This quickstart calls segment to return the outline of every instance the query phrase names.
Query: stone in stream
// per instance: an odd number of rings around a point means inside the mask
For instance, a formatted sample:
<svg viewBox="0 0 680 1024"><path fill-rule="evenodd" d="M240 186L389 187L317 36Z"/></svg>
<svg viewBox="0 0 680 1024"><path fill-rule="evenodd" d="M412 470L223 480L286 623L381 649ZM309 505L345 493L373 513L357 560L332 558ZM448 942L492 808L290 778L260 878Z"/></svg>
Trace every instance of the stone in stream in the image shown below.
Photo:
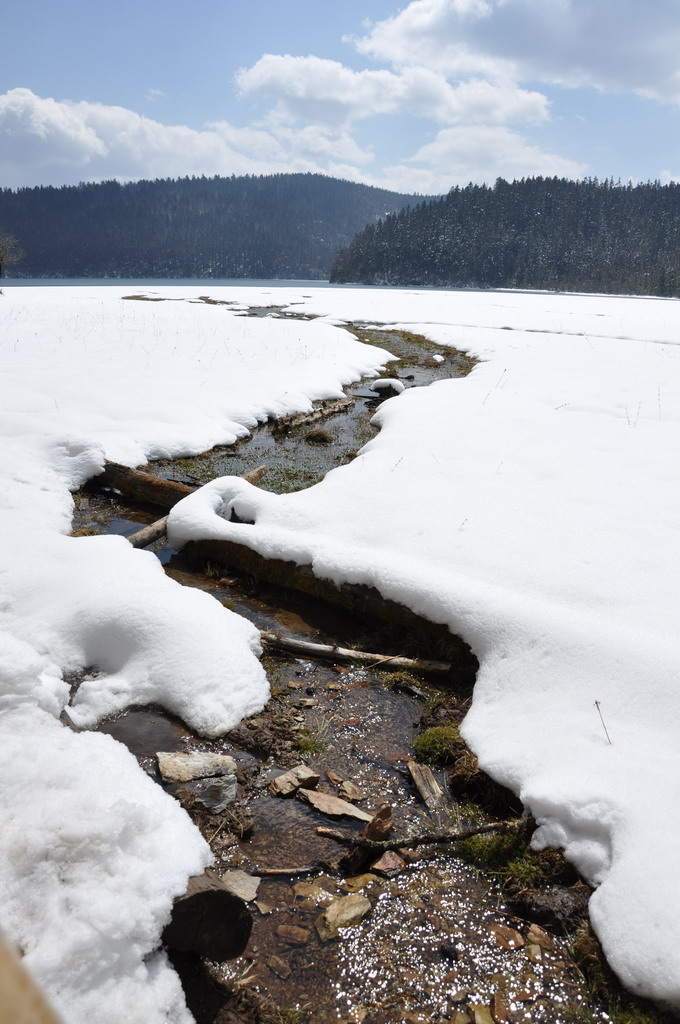
<svg viewBox="0 0 680 1024"><path fill-rule="evenodd" d="M303 906L322 906L328 906L335 898L333 895L317 883L308 881L301 881L294 885L293 890L297 898L301 900Z"/></svg>
<svg viewBox="0 0 680 1024"><path fill-rule="evenodd" d="M323 943L337 937L340 929L358 924L371 909L371 902L359 892L335 899L317 919L315 923L319 937Z"/></svg>
<svg viewBox="0 0 680 1024"><path fill-rule="evenodd" d="M284 796L292 795L300 789L312 789L316 787L320 779L320 774L310 769L307 765L301 764L271 780L268 785L269 792L273 795Z"/></svg>
<svg viewBox="0 0 680 1024"><path fill-rule="evenodd" d="M346 780L339 786L338 794L340 798L351 802L361 800L365 798L365 794L363 792L355 783L350 780Z"/></svg>
<svg viewBox="0 0 680 1024"><path fill-rule="evenodd" d="M239 869L235 869L224 873L221 880L226 889L246 902L250 902L254 900L261 882L261 878L250 875Z"/></svg>
<svg viewBox="0 0 680 1024"><path fill-rule="evenodd" d="M277 935L289 944L298 945L307 945L311 934L308 929L295 925L284 925L277 927Z"/></svg>
<svg viewBox="0 0 680 1024"><path fill-rule="evenodd" d="M197 803L213 814L223 813L229 805L233 804L236 799L238 789L238 785L235 775L214 783L199 791L196 797Z"/></svg>
<svg viewBox="0 0 680 1024"><path fill-rule="evenodd" d="M404 870L406 866L405 861L394 851L388 850L377 860L371 866L371 870L387 878L393 878Z"/></svg>
<svg viewBox="0 0 680 1024"><path fill-rule="evenodd" d="M285 961L279 957L273 955L268 959L267 963L270 968L280 979L285 980L290 976L291 970Z"/></svg>
<svg viewBox="0 0 680 1024"><path fill-rule="evenodd" d="M510 927L499 923L490 925L489 930L494 937L498 945L506 949L516 949L524 946L524 939L521 933Z"/></svg>
<svg viewBox="0 0 680 1024"><path fill-rule="evenodd" d="M392 816L392 809L390 805L384 805L370 820L363 832L365 837L374 841L383 841L393 828Z"/></svg>
<svg viewBox="0 0 680 1024"><path fill-rule="evenodd" d="M469 1010L471 1011L474 1024L494 1024L494 1020L490 1008L483 1004L471 1004Z"/></svg>
<svg viewBox="0 0 680 1024"><path fill-rule="evenodd" d="M157 752L156 756L162 778L168 782L186 782L203 778L230 775L235 775L237 766L234 758L224 754L194 751L195 752Z"/></svg>
<svg viewBox="0 0 680 1024"><path fill-rule="evenodd" d="M339 817L346 816L355 818L361 821L369 822L373 819L371 815L350 803L330 794L306 790L299 790L297 795L311 804L314 808L331 817Z"/></svg>

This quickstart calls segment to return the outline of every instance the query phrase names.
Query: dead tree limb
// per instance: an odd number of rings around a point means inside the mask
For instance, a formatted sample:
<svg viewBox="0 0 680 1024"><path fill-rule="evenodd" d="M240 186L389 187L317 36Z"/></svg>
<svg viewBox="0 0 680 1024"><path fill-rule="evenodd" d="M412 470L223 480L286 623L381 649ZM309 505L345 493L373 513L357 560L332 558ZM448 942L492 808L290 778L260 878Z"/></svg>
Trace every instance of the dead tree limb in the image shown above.
<svg viewBox="0 0 680 1024"><path fill-rule="evenodd" d="M491 833L510 833L520 831L524 824L520 821L509 821L480 826L459 832L445 831L424 833L385 841L372 840L356 833L344 830L338 830L322 826L316 829L317 834L335 841L344 846L363 849L376 854L403 849L414 849L426 845L439 845L460 842L477 835Z"/></svg>
<svg viewBox="0 0 680 1024"><path fill-rule="evenodd" d="M136 532L127 536L127 539L134 548L145 548L160 538L165 536L167 527L168 515L164 517Z"/></svg>
<svg viewBox="0 0 680 1024"><path fill-rule="evenodd" d="M325 645L278 635L273 633L261 632L261 639L264 645L274 649L286 651L297 654L340 662L350 662L368 665L373 668L402 670L432 675L449 675L452 670L451 664L432 660L414 659L398 656L384 656L373 653L344 648L333 645Z"/></svg>
<svg viewBox="0 0 680 1024"><path fill-rule="evenodd" d="M126 537L134 548L143 548L148 546L165 535L167 527L168 515ZM241 478L255 485L262 479L267 470L267 466L261 466L244 474ZM189 488L188 493L192 493L195 488ZM139 476L149 476L140 472ZM177 485L184 488L188 485ZM165 483L174 483L172 480Z"/></svg>
<svg viewBox="0 0 680 1024"><path fill-rule="evenodd" d="M354 400L348 397L328 402L308 413L298 413L279 418L272 425L271 430L273 434L285 433L296 427L313 423L332 415L346 410L352 405Z"/></svg>

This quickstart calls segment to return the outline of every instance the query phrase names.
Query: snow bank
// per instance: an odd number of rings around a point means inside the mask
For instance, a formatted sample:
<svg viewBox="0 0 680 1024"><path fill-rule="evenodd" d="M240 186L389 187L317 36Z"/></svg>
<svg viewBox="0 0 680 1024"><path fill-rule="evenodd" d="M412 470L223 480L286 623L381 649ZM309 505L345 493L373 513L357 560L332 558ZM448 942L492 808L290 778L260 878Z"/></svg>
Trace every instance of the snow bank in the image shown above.
<svg viewBox="0 0 680 1024"><path fill-rule="evenodd" d="M70 699L64 673L86 672L68 711L74 723L86 728L131 704L159 703L206 736L218 736L264 705L268 692L256 629L205 594L182 587L167 578L154 555L133 549L120 537L70 538L71 491L102 469L105 458L133 466L152 458L183 455L232 442L268 416L308 410L313 399L340 397L343 384L379 370L389 356L360 344L331 324L245 319L226 308L197 301L200 289L164 290L165 301L124 300L130 288L9 288L0 297L0 525L5 544L0 560L0 784L4 821L0 834L0 919L67 1022L158 1024L190 1021L178 980L161 955L154 954L174 896L184 891L189 875L202 872L210 852L180 807L147 777L124 748L105 736L71 732L56 720Z"/></svg>
<svg viewBox="0 0 680 1024"><path fill-rule="evenodd" d="M680 503L680 303L670 300L507 293L412 292L375 289L320 289L307 301L291 290L297 308L334 319L398 322L445 344L455 344L483 358L468 378L412 389L385 403L376 417L382 431L349 466L333 470L323 482L301 493L274 497L232 477L214 482L178 505L170 516L170 535L179 543L195 536L238 540L263 554L304 562L329 579L366 584L465 637L480 658L481 668L464 734L486 770L519 793L540 824L534 843L558 845L595 886L590 914L610 962L627 987L680 1008L680 915L676 883L680 817L678 754L679 711ZM599 702L613 744L605 736L594 702ZM231 507L247 522L228 522Z"/></svg>

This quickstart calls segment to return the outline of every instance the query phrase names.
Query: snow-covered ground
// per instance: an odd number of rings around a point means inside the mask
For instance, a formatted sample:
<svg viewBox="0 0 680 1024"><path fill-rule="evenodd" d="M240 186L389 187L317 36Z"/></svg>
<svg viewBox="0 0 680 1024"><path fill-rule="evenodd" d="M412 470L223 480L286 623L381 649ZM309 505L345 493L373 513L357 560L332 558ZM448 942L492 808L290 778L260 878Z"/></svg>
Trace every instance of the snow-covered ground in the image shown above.
<svg viewBox="0 0 680 1024"><path fill-rule="evenodd" d="M311 408L311 399L342 396L342 385L383 367L388 355L362 345L334 326L238 318L225 307L187 301L124 301L131 288L6 288L0 298L0 526L3 538L0 577L0 926L13 938L67 1022L154 1024L190 1021L178 980L156 948L174 897L184 891L189 875L202 872L211 854L181 807L146 776L126 749L105 735L72 732L57 721L70 693L63 674L96 666L81 685L69 713L78 726L89 726L132 703L159 702L205 736L219 735L265 704L268 694L256 629L207 595L169 581L154 554L134 550L122 537L69 538L72 508L71 490L102 469L105 457L133 466L155 457L195 453L243 435L261 418Z"/></svg>
<svg viewBox="0 0 680 1024"><path fill-rule="evenodd" d="M306 562L328 578L366 583L467 638L482 663L465 734L486 770L518 791L541 825L535 841L559 845L598 888L591 902L591 916L613 966L629 987L680 1007L680 909L675 882L680 819L678 795L679 533L680 303L670 300L509 293L317 288L210 288L213 298L259 304L284 303L324 318L309 322L238 318L230 308L191 301L207 288L162 288L166 302L123 302L130 288L6 288L0 299L0 521L6 541L0 577L0 780L6 825L0 833L0 923L17 942L68 1020L186 1021L175 977L154 949L173 896L206 861L206 847L173 802L155 787L120 746L97 734L73 734L55 721L68 696L61 672L96 664L103 674L80 688L71 716L82 725L139 699L159 701L207 734L216 735L267 699L255 631L207 597L184 590L165 578L152 555L134 551L120 538L69 538L70 490L100 468L104 457L134 465L154 456L187 454L237 437L259 417L307 407L311 398L339 396L341 384L366 373L377 375L386 355L354 342L333 324L356 320L400 324L481 357L470 377L405 391L381 406L379 436L350 464L303 493L276 497L229 477L208 486L172 511L171 535L234 537L262 552ZM218 513L231 503L253 525L229 523ZM607 741L594 702L598 701L613 743Z"/></svg>

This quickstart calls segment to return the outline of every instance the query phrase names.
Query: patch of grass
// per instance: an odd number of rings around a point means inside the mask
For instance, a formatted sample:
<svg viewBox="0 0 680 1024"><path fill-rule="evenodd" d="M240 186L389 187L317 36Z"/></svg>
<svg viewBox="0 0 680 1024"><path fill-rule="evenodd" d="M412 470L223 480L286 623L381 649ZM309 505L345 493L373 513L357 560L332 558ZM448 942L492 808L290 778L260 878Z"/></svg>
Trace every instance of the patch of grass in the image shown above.
<svg viewBox="0 0 680 1024"><path fill-rule="evenodd" d="M456 725L447 725L427 729L414 740L414 749L418 758L422 762L435 766L442 766L453 763L465 750L465 744Z"/></svg>
<svg viewBox="0 0 680 1024"><path fill-rule="evenodd" d="M267 1011L265 1015L260 1018L261 1024L302 1024L303 1018L303 1012L292 1007L287 1008L273 1008Z"/></svg>
<svg viewBox="0 0 680 1024"><path fill-rule="evenodd" d="M503 834L492 833L474 836L458 845L457 851L464 860L495 878L504 889L514 891L530 889L561 882L565 871L565 863L561 855L554 850L534 851L528 846L528 831L521 830L517 833Z"/></svg>
<svg viewBox="0 0 680 1024"><path fill-rule="evenodd" d="M100 535L101 531L92 527L84 527L72 531L70 535L71 537L75 537L96 536Z"/></svg>
<svg viewBox="0 0 680 1024"><path fill-rule="evenodd" d="M421 688L422 684L421 680L411 673L403 669L398 671L381 673L380 678L381 682L388 688L393 689L409 686Z"/></svg>
<svg viewBox="0 0 680 1024"><path fill-rule="evenodd" d="M301 753L309 755L315 755L320 753L327 747L327 742L322 734L321 730L311 730L304 727L297 735L295 739L295 746Z"/></svg>
<svg viewBox="0 0 680 1024"><path fill-rule="evenodd" d="M317 428L310 431L303 436L306 443L317 445L329 445L334 443L335 439L331 433L322 428Z"/></svg>

